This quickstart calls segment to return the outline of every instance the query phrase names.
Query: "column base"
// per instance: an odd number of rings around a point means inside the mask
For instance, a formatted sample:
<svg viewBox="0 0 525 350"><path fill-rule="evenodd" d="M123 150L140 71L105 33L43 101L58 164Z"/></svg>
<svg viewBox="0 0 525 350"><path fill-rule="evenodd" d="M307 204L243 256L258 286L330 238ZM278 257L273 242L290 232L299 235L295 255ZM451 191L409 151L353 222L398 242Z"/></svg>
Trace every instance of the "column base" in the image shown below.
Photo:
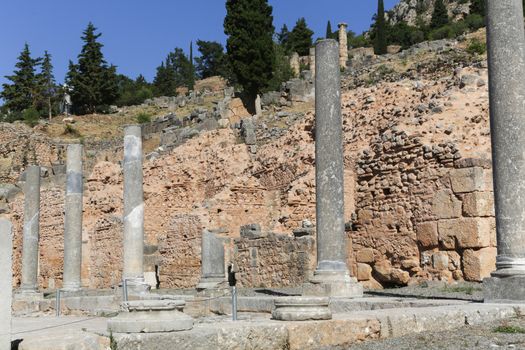
<svg viewBox="0 0 525 350"><path fill-rule="evenodd" d="M222 288L227 286L224 277L220 278L221 277L202 277L199 283L196 287L197 291L205 290L216 289Z"/></svg>
<svg viewBox="0 0 525 350"><path fill-rule="evenodd" d="M64 285L60 290L61 292L72 293L80 292L82 289L80 285L74 284L64 284Z"/></svg>
<svg viewBox="0 0 525 350"><path fill-rule="evenodd" d="M151 287L150 285L146 283L144 278L134 278L132 279L126 279L126 281L128 296L137 297L141 297L150 293Z"/></svg>
<svg viewBox="0 0 525 350"><path fill-rule="evenodd" d="M491 277L483 279L483 285L484 303L525 303L525 275L516 275L510 276L500 275L496 272Z"/></svg>
<svg viewBox="0 0 525 350"><path fill-rule="evenodd" d="M281 297L275 299L274 302L275 307L272 312L272 318L276 320L287 321L299 321L322 320L328 320L332 319L332 313L329 307L330 299L326 297Z"/></svg>
<svg viewBox="0 0 525 350"><path fill-rule="evenodd" d="M303 296L319 296L334 297L355 298L359 298L363 296L363 287L358 283L356 278L350 276L348 271L338 271L316 270L313 277L308 283L303 284Z"/></svg>

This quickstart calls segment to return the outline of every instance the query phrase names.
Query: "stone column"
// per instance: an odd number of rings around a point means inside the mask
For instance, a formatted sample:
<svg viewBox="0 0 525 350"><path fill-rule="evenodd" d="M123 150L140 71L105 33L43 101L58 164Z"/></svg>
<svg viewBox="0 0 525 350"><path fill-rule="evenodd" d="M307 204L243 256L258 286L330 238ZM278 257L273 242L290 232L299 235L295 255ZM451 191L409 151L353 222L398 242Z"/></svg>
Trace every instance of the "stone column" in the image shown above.
<svg viewBox="0 0 525 350"><path fill-rule="evenodd" d="M261 99L260 95L257 95L256 98L255 102L256 116L262 116L262 108Z"/></svg>
<svg viewBox="0 0 525 350"><path fill-rule="evenodd" d="M319 41L316 46L316 75L315 84L316 96L315 100L316 118L315 156L316 162L316 219L317 241L317 268L311 281L315 286L316 293L312 292L312 288L305 288L305 294L320 294L334 296L356 297L362 295L362 288L357 282L355 278L351 278L346 263L346 243L344 213L344 174L341 101L340 80L339 47L335 40L330 39Z"/></svg>
<svg viewBox="0 0 525 350"><path fill-rule="evenodd" d="M348 49L347 28L347 24L345 23L340 23L338 24L339 28L339 51L340 67L344 69L348 68L347 67L348 57Z"/></svg>
<svg viewBox="0 0 525 350"><path fill-rule="evenodd" d="M291 68L295 78L299 77L300 73L300 58L298 53L297 52L293 52L290 59L290 66Z"/></svg>
<svg viewBox="0 0 525 350"><path fill-rule="evenodd" d="M143 292L142 287L147 289L144 279L144 211L143 188L142 149L142 144L141 127L137 125L133 125L125 127L123 172L124 180L124 265L123 278L127 280L131 292Z"/></svg>
<svg viewBox="0 0 525 350"><path fill-rule="evenodd" d="M225 265L224 246L222 240L213 233L207 230L204 230L202 235L201 266L202 273L200 282L197 286L197 290L208 289L215 289L225 282Z"/></svg>
<svg viewBox="0 0 525 350"><path fill-rule="evenodd" d="M0 219L0 293L0 350L11 350L11 329L12 307L12 283L13 279L12 266L12 227L10 222L4 219Z"/></svg>
<svg viewBox="0 0 525 350"><path fill-rule="evenodd" d="M309 64L312 77L313 78L315 77L316 65L316 60L315 62L316 56L316 51L315 47L311 47L313 48L310 48L309 57Z"/></svg>
<svg viewBox="0 0 525 350"><path fill-rule="evenodd" d="M485 301L525 301L525 191L525 156L525 41L522 0L487 0L487 28L489 79L490 111L494 190L496 214L498 254L496 264L497 269L492 276L484 281L485 293Z"/></svg>
<svg viewBox="0 0 525 350"><path fill-rule="evenodd" d="M23 235L22 258L22 262L21 283L20 292L25 293L38 293L38 276L39 254L39 229L40 207L40 166L29 166L26 171L26 175L24 187L24 218Z"/></svg>
<svg viewBox="0 0 525 350"><path fill-rule="evenodd" d="M67 291L76 291L81 289L82 238L83 198L82 154L83 145L77 144L72 144L67 147L67 173L66 188L65 211L64 257L64 278L63 289Z"/></svg>

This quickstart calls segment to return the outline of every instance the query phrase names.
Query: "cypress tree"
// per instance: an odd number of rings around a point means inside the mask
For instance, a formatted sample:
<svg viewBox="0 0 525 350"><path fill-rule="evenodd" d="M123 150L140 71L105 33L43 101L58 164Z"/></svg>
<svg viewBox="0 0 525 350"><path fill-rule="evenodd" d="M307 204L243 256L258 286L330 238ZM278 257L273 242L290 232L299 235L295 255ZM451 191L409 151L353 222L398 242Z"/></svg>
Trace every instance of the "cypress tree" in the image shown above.
<svg viewBox="0 0 525 350"><path fill-rule="evenodd" d="M227 36L227 52L232 71L241 86L246 97L250 102L249 108L254 111L254 101L257 94L267 87L272 78L275 64L275 58L273 37L274 31L272 9L267 0L226 0L226 7L227 13L224 23L224 31Z"/></svg>
<svg viewBox="0 0 525 350"><path fill-rule="evenodd" d="M375 27L375 37L374 48L375 54L381 55L387 53L387 42L386 23L384 9L384 0L378 0L378 10L376 18Z"/></svg>
<svg viewBox="0 0 525 350"><path fill-rule="evenodd" d="M23 50L19 56L18 61L15 66L16 68L12 76L6 76L5 78L11 81L11 84L5 83L3 85L3 90L0 94L0 97L4 99L4 108L11 112L21 112L34 106L38 95L38 85L36 77L36 68L40 62L40 58L32 59L28 43L26 43Z"/></svg>
<svg viewBox="0 0 525 350"><path fill-rule="evenodd" d="M327 23L325 38L328 39L329 39L333 38L334 32L333 34L331 23L329 19Z"/></svg>
<svg viewBox="0 0 525 350"><path fill-rule="evenodd" d="M118 97L118 84L115 65L108 66L105 60L102 51L103 45L97 39L102 35L95 33L97 29L92 23L89 23L81 38L84 42L81 52L78 56L78 63L74 64L70 61L70 68L66 79L68 84L72 90L71 95L74 112L81 114L94 113L103 108L115 102Z"/></svg>
<svg viewBox="0 0 525 350"><path fill-rule="evenodd" d="M197 40L197 44L198 50L201 56L195 59L198 76L202 79L218 75L227 78L227 64L223 46L217 42Z"/></svg>
<svg viewBox="0 0 525 350"><path fill-rule="evenodd" d="M193 42L190 42L190 47L189 66L189 70L188 75L189 73L188 82L188 87L191 91L192 90L194 89L195 81L195 69L193 57Z"/></svg>
<svg viewBox="0 0 525 350"><path fill-rule="evenodd" d="M290 33L288 28L286 24L283 24L283 25L280 32L277 35L277 40L280 45L286 48L288 45L289 37Z"/></svg>
<svg viewBox="0 0 525 350"><path fill-rule="evenodd" d="M57 87L53 73L53 66L51 60L51 55L45 50L41 68L41 72L38 76L38 80L40 95L43 101L42 101L45 106L44 110L48 110L47 111L48 116L51 121L52 116L54 99L56 98Z"/></svg>
<svg viewBox="0 0 525 350"><path fill-rule="evenodd" d="M434 9L431 20L430 27L433 29L439 28L449 23L448 11L443 1L444 0L436 0L434 4Z"/></svg>
<svg viewBox="0 0 525 350"><path fill-rule="evenodd" d="M300 56L304 56L309 54L309 50L312 45L312 37L314 33L311 29L308 28L305 18L300 18L297 22L295 26L292 30L289 37L289 44L291 52L297 52Z"/></svg>

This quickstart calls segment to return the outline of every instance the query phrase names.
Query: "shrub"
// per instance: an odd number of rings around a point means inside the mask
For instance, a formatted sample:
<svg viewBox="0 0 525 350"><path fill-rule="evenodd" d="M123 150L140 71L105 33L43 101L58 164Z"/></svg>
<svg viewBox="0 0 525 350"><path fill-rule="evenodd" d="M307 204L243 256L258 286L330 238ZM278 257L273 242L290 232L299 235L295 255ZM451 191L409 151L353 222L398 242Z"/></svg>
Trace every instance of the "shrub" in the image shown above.
<svg viewBox="0 0 525 350"><path fill-rule="evenodd" d="M76 137L80 137L80 132L76 129L70 124L66 124L64 130L64 135L68 135Z"/></svg>
<svg viewBox="0 0 525 350"><path fill-rule="evenodd" d="M34 108L30 108L23 111L23 119L25 123L31 127L33 127L38 124L39 118L40 120L40 115L38 111Z"/></svg>
<svg viewBox="0 0 525 350"><path fill-rule="evenodd" d="M151 116L148 114L143 112L139 114L138 114L136 118L136 119L139 124L143 124L151 122Z"/></svg>
<svg viewBox="0 0 525 350"><path fill-rule="evenodd" d="M476 54L481 55L485 53L487 48L486 43L476 38L475 38L470 41L470 42L466 50L469 54L474 55Z"/></svg>

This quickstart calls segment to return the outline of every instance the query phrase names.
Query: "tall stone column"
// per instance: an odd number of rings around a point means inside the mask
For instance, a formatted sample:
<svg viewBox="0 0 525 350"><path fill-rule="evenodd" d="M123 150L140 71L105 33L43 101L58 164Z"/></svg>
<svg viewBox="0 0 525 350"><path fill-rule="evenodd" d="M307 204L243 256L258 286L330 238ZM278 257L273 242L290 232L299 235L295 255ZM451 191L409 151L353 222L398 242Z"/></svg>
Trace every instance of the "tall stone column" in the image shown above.
<svg viewBox="0 0 525 350"><path fill-rule="evenodd" d="M11 331L12 309L12 283L13 279L12 260L12 238L12 225L8 220L0 219L0 303L0 350L11 350Z"/></svg>
<svg viewBox="0 0 525 350"><path fill-rule="evenodd" d="M40 208L40 166L29 166L26 171L26 177L24 187L24 218L23 235L22 258L22 262L21 283L20 292L25 293L38 293L38 276L39 254L39 230Z"/></svg>
<svg viewBox="0 0 525 350"><path fill-rule="evenodd" d="M292 70L294 77L297 78L300 76L300 58L298 53L297 52L293 52L291 55L290 62L290 66Z"/></svg>
<svg viewBox="0 0 525 350"><path fill-rule="evenodd" d="M201 268L202 273L200 282L197 286L197 290L208 289L215 289L225 282L225 263L224 246L222 240L213 233L207 230L204 230L202 235Z"/></svg>
<svg viewBox="0 0 525 350"><path fill-rule="evenodd" d="M343 144L340 82L339 47L335 40L330 39L319 41L316 46L316 74L315 85L316 95L315 99L316 121L315 155L316 159L316 219L317 241L317 268L311 281L315 288L305 288L305 294L320 294L332 296L357 297L362 295L362 288L355 279L350 276L346 263L346 244L344 214L344 182Z"/></svg>
<svg viewBox="0 0 525 350"><path fill-rule="evenodd" d="M522 0L487 0L487 32L489 75L489 90L494 189L497 231L497 269L492 276L484 281L485 301L525 301L525 293L525 150L525 39Z"/></svg>
<svg viewBox="0 0 525 350"><path fill-rule="evenodd" d="M67 147L67 173L66 188L65 211L64 259L64 278L63 289L67 291L75 291L81 289L81 273L82 251L82 229L83 207L83 187L82 164L82 145L78 144L72 144Z"/></svg>
<svg viewBox="0 0 525 350"><path fill-rule="evenodd" d="M339 51L340 67L344 69L348 68L347 67L348 57L348 49L347 28L347 24L345 23L340 23L338 24L339 28Z"/></svg>
<svg viewBox="0 0 525 350"><path fill-rule="evenodd" d="M135 125L125 127L123 172L124 180L124 265L123 278L127 280L131 292L142 292L147 288L144 278L144 210L143 187L142 150L142 138L140 126Z"/></svg>
<svg viewBox="0 0 525 350"><path fill-rule="evenodd" d="M316 51L315 47L311 47L309 53L309 63L310 71L313 79L315 77L316 65L316 60L315 62L316 56Z"/></svg>

